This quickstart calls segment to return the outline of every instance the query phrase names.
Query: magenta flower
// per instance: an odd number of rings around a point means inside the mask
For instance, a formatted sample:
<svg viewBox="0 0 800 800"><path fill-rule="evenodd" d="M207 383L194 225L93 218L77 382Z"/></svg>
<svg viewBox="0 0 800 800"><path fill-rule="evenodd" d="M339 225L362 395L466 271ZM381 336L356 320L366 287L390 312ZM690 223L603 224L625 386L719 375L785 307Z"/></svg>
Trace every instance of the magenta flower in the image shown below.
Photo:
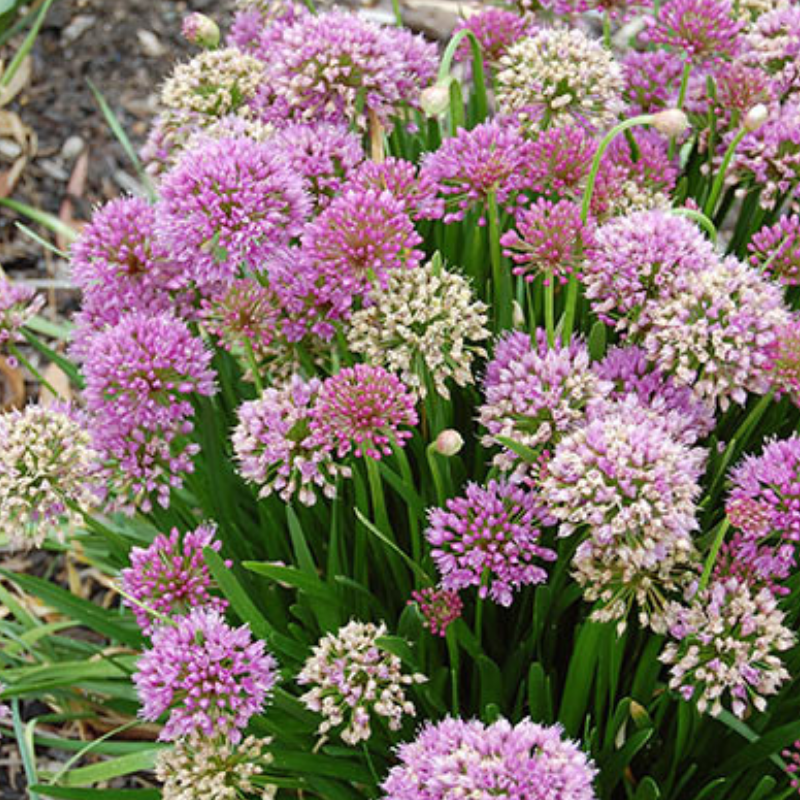
<svg viewBox="0 0 800 800"><path fill-rule="evenodd" d="M43 308L45 302L43 296L37 296L35 290L30 287L20 284L14 284L0 276L0 351L8 346L24 340L21 331L25 324ZM12 357L10 363L16 363Z"/></svg>
<svg viewBox="0 0 800 800"><path fill-rule="evenodd" d="M491 481L485 488L473 483L468 484L464 496L447 500L446 509L436 508L429 511L429 525L425 534L432 548L431 553L441 577L443 589L456 591L477 585L480 598L488 597L502 606L511 606L514 591L523 586L544 583L548 575L540 562L554 561L557 553L541 544L541 526L555 522L544 509L535 495L514 484Z"/></svg>
<svg viewBox="0 0 800 800"><path fill-rule="evenodd" d="M590 11L598 11L602 13L607 13L614 19L624 19L633 13L647 7L652 6L652 0L553 0L550 4L557 14L565 14L584 13Z"/></svg>
<svg viewBox="0 0 800 800"><path fill-rule="evenodd" d="M324 381L311 412L310 429L316 443L326 451L334 452L339 459L353 450L356 457L367 457L379 459L384 455L390 455L392 442L402 447L412 432L401 428L415 426L418 422L414 397L398 378L380 367L358 364L344 369Z"/></svg>
<svg viewBox="0 0 800 800"><path fill-rule="evenodd" d="M699 63L735 56L739 46L739 36L744 24L735 19L730 0L671 0L660 8L657 17L650 18L651 26L646 35L647 40L654 44L663 44L681 51L694 62Z"/></svg>
<svg viewBox="0 0 800 800"><path fill-rule="evenodd" d="M631 115L654 113L673 106L678 94L683 66L681 58L675 53L664 50L636 51L631 49L621 61L625 83L623 96L629 107Z"/></svg>
<svg viewBox="0 0 800 800"><path fill-rule="evenodd" d="M569 276L579 271L585 249L591 244L591 228L582 222L580 206L568 200L562 200L555 203L540 198L527 209L520 210L517 215L517 230L506 232L501 238L501 244L506 248L505 255L514 261L513 274L524 276L526 281L531 282L541 275L545 275L545 286L552 277L563 284L567 283Z"/></svg>
<svg viewBox="0 0 800 800"><path fill-rule="evenodd" d="M511 11L491 6L460 21L453 30L453 36L461 30L470 30L475 36L481 45L483 57L488 66L496 66L509 47L520 38L531 33L534 27L530 20ZM469 41L463 41L456 51L456 61L471 61L472 51Z"/></svg>
<svg viewBox="0 0 800 800"><path fill-rule="evenodd" d="M242 266L255 270L274 252L300 233L310 210L310 199L304 190L302 177L287 164L282 150L268 143L261 143L244 137L204 141L184 153L176 167L164 176L161 184L162 204L159 210L159 227L182 268L200 287L211 287L220 282L224 283L235 277Z"/></svg>
<svg viewBox="0 0 800 800"><path fill-rule="evenodd" d="M455 787L459 787L465 797L485 798L496 796L499 786L507 800L597 800L592 785L597 772L592 763L573 741L562 739L562 728L558 725L546 727L526 719L514 725L503 718L488 726L477 720L465 721L448 717L437 723L427 722L413 742L400 745L398 752L400 764L392 768L382 787L384 794L382 800L451 800Z"/></svg>
<svg viewBox="0 0 800 800"><path fill-rule="evenodd" d="M518 129L507 122L492 121L481 124L470 130L460 129L455 137L446 139L438 150L425 156L422 163L422 175L436 183L448 206L443 219L445 223L462 220L467 212L476 206L483 209L490 194L494 195L499 205L514 211L520 192L530 186L529 169L529 146Z"/></svg>
<svg viewBox="0 0 800 800"><path fill-rule="evenodd" d="M412 599L408 601L409 606L415 602L423 619L423 626L429 630L435 636L445 637L448 626L461 617L463 610L463 603L460 598L458 592L438 587L426 587L421 590L412 592Z"/></svg>
<svg viewBox="0 0 800 800"><path fill-rule="evenodd" d="M329 498L335 495L337 475L348 476L350 471L333 463L329 451L319 447L310 429L312 407L322 385L316 378L306 382L294 375L289 384L280 388L268 387L257 400L244 403L238 410L239 423L233 433L232 441L240 473L245 480L259 486L259 497L266 497L275 492L287 503L296 494L302 503L312 506L316 501L315 487Z"/></svg>
<svg viewBox="0 0 800 800"><path fill-rule="evenodd" d="M577 126L563 126L530 133L529 145L529 165L531 189L555 201L565 197L570 199L579 200L583 190L583 182L589 173L597 144L595 139L584 128Z"/></svg>
<svg viewBox="0 0 800 800"><path fill-rule="evenodd" d="M790 286L800 285L800 216L794 215L781 216L775 225L762 227L753 237L748 247L750 254L750 263L761 271L785 285Z"/></svg>
<svg viewBox="0 0 800 800"><path fill-rule="evenodd" d="M415 247L422 241L406 212L404 202L398 200L388 191L349 189L339 196L306 228L302 241L304 255L311 263L316 274L315 285L318 305L329 304L333 318L347 317L356 296L367 294L375 280L385 287L388 272L393 269L418 267L424 254Z"/></svg>
<svg viewBox="0 0 800 800"><path fill-rule="evenodd" d="M771 380L778 398L784 393L788 395L796 405L800 405L800 318L796 313L784 324L777 329L775 340L769 352Z"/></svg>
<svg viewBox="0 0 800 800"><path fill-rule="evenodd" d="M381 162L368 160L361 164L353 178L352 186L367 191L371 190L380 192L387 191L403 206L405 211L414 219L438 219L444 215L444 201L437 195L439 186L425 173L420 173L412 163L399 158L389 157Z"/></svg>
<svg viewBox="0 0 800 800"><path fill-rule="evenodd" d="M793 3L778 3L768 12L759 16L748 33L746 39L747 51L744 58L769 76L771 88L777 100L784 102L791 96L800 91L800 73L797 62L800 55L800 9Z"/></svg>
<svg viewBox="0 0 800 800"><path fill-rule="evenodd" d="M228 625L217 609L196 608L187 615L156 628L152 638L152 647L143 653L133 678L142 704L141 717L153 722L169 710L169 718L159 737L162 742L198 734L208 737L223 736L235 744L242 740L242 730L252 716L262 710L277 679L277 662L265 649L263 641L253 641L249 626L234 628Z"/></svg>
<svg viewBox="0 0 800 800"><path fill-rule="evenodd" d="M202 526L181 536L177 529L173 528L169 536L159 534L148 548L134 547L130 554L130 567L121 570L123 590L134 599L124 599L125 604L131 608L142 631L150 636L158 622L142 605L164 616L178 616L189 613L194 607L223 612L228 605L227 601L210 593L213 582L204 560L203 550L206 546L218 552L223 544L216 538L216 529L212 526ZM227 560L226 564L229 568L233 563Z"/></svg>

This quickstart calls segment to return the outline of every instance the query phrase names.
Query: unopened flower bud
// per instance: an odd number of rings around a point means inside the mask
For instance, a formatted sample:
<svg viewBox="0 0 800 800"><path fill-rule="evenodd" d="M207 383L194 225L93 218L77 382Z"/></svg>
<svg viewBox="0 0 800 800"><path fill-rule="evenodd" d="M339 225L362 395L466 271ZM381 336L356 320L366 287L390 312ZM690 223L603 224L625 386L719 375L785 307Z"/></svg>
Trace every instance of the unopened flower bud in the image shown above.
<svg viewBox="0 0 800 800"><path fill-rule="evenodd" d="M524 312L520 304L515 299L512 303L512 322L515 329L524 329L526 326L526 321Z"/></svg>
<svg viewBox="0 0 800 800"><path fill-rule="evenodd" d="M689 126L689 120L686 114L681 110L677 108L671 108L652 115L651 124L661 133L672 138L678 136L686 130Z"/></svg>
<svg viewBox="0 0 800 800"><path fill-rule="evenodd" d="M459 453L463 446L464 441L459 432L453 429L447 429L438 434L435 444L435 448L438 453L446 457L452 457Z"/></svg>
<svg viewBox="0 0 800 800"><path fill-rule="evenodd" d="M189 15L184 19L182 29L183 36L190 42L207 49L214 49L219 45L220 39L220 31L218 25L210 18L203 14L195 12Z"/></svg>
<svg viewBox="0 0 800 800"><path fill-rule="evenodd" d="M752 132L758 129L767 121L769 114L767 106L763 104L757 104L750 109L745 116L744 121L744 126L747 131Z"/></svg>
<svg viewBox="0 0 800 800"><path fill-rule="evenodd" d="M420 95L420 105L424 113L429 117L436 117L445 113L449 107L450 97L450 83L452 79L448 78L424 89Z"/></svg>

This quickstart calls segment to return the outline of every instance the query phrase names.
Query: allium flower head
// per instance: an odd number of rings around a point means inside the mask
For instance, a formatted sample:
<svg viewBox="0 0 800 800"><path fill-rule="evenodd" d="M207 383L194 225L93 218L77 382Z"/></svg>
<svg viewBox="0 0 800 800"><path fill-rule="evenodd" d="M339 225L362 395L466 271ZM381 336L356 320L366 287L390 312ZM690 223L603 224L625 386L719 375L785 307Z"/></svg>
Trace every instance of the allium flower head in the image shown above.
<svg viewBox="0 0 800 800"><path fill-rule="evenodd" d="M421 590L412 592L412 599L408 601L409 605L416 603L423 618L423 626L429 630L434 635L444 637L450 624L462 616L463 604L460 598L458 592L436 587L426 587Z"/></svg>
<svg viewBox="0 0 800 800"><path fill-rule="evenodd" d="M557 14L568 14L583 13L591 11L597 11L603 13L608 13L610 17L615 19L624 18L636 11L652 5L652 0L551 0L550 5Z"/></svg>
<svg viewBox="0 0 800 800"><path fill-rule="evenodd" d="M164 176L160 186L162 201L159 211L159 225L178 262L190 277L202 287L227 281L236 276L242 264L256 271L265 259L300 233L310 209L310 199L304 190L302 177L287 164L283 151L267 142L261 143L245 137L205 141L184 153L176 167Z"/></svg>
<svg viewBox="0 0 800 800"><path fill-rule="evenodd" d="M795 3L780 3L772 10L760 16L746 36L747 49L744 58L767 73L771 79L771 86L778 100L784 101L790 96L800 91L800 69L797 62L800 57L800 10Z"/></svg>
<svg viewBox="0 0 800 800"><path fill-rule="evenodd" d="M730 472L731 488L726 505L727 516L739 535L731 540L730 556L745 567L745 573L763 583L784 580L796 572L798 562L797 550L800 545L800 438L794 434L790 439L769 441L759 456L748 455Z"/></svg>
<svg viewBox="0 0 800 800"><path fill-rule="evenodd" d="M332 318L341 318L349 315L354 297L367 294L375 282L385 287L391 270L418 267L423 254L415 247L422 241L405 209L405 204L397 199L388 191L349 189L340 195L306 228L302 241L304 255L312 265L316 274L314 283L318 304L329 304Z"/></svg>
<svg viewBox="0 0 800 800"><path fill-rule="evenodd" d="M299 685L312 687L299 698L308 709L321 714L324 718L318 729L320 735L343 725L339 735L346 744L355 745L372 737L371 715L386 718L390 730L400 730L404 716L415 716L415 706L406 696L406 688L413 684L425 682L427 678L420 674L405 674L399 657L382 648L379 639L388 633L385 625L352 621L334 633L329 633L320 640L297 678Z"/></svg>
<svg viewBox="0 0 800 800"><path fill-rule="evenodd" d="M432 548L431 554L439 570L442 588L457 591L470 586L479 587L479 597L488 597L502 606L511 606L514 591L523 586L545 582L548 574L540 562L555 561L556 553L540 543L542 526L554 521L545 511L536 495L515 484L491 481L485 488L473 483L468 484L464 495L447 501L446 507L429 510L429 525L425 534Z"/></svg>
<svg viewBox="0 0 800 800"><path fill-rule="evenodd" d="M183 112L194 112L205 118L220 117L241 111L246 104L253 99L259 86L265 79L265 65L257 59L235 48L228 48L205 51L195 56L188 62L177 66L172 75L163 86L161 93L161 104L167 109Z"/></svg>
<svg viewBox="0 0 800 800"><path fill-rule="evenodd" d="M353 187L366 190L387 191L404 206L404 210L414 219L438 219L444 215L444 200L438 197L439 186L425 173L419 173L411 162L399 158L389 157L380 162L369 160L361 164L353 177Z"/></svg>
<svg viewBox="0 0 800 800"><path fill-rule="evenodd" d="M391 126L391 119L403 105L417 105L419 92L434 78L437 63L436 46L404 29L383 27L348 12L333 11L318 15L303 15L290 25L283 27L273 44L262 100L268 115L272 104L276 112L298 121L327 121L346 125L352 123L363 129L371 112L386 126ZM363 97L363 110L358 110Z"/></svg>
<svg viewBox="0 0 800 800"><path fill-rule="evenodd" d="M90 426L94 444L106 465L104 480L114 483L118 494L141 499L145 509L149 508L148 494L156 489L161 505L168 506L170 486L181 486L181 473L192 470L191 458L197 451L197 446L186 441L186 436L192 429L193 409L188 397L193 393L209 396L215 392L214 373L210 368L211 354L199 339L193 337L185 324L168 314L149 316L136 312L125 316L116 327L101 331L91 339L84 367L86 386L84 397L92 416Z"/></svg>
<svg viewBox="0 0 800 800"><path fill-rule="evenodd" d="M500 62L500 69L496 75L498 102L501 112L533 118L557 127L577 123L604 128L612 123L620 106L623 82L621 69L609 51L577 29L554 29L543 29L514 43Z"/></svg>
<svg viewBox="0 0 800 800"><path fill-rule="evenodd" d="M156 777L162 784L162 795L164 800L239 800L243 793L264 800L273 800L278 789L271 785L254 785L251 779L261 775L274 759L267 750L273 739L248 736L235 746L217 737L210 739L196 736L176 741L171 748L162 750L158 753L155 768Z"/></svg>
<svg viewBox="0 0 800 800"><path fill-rule="evenodd" d="M652 24L645 37L650 43L666 45L684 53L696 63L702 63L735 55L739 45L739 36L744 24L734 18L730 0L671 0L659 8L658 16L649 18Z"/></svg>
<svg viewBox="0 0 800 800"><path fill-rule="evenodd" d="M474 383L471 368L474 356L485 357L485 350L470 343L488 339L486 305L475 299L469 281L460 274L443 269L440 264L430 263L416 269L391 271L385 288L376 287L369 296L369 305L353 314L347 336L350 348L355 352L364 354L366 360L399 374L404 384L424 398L427 393L426 376L430 377L436 392L446 398L450 396L446 383L452 379L459 387Z"/></svg>
<svg viewBox="0 0 800 800"><path fill-rule="evenodd" d="M784 625L784 613L779 610L775 596L767 589L755 590L733 577L719 581L713 581L709 587L688 597L686 604L673 603L668 613L670 640L663 650L659 660L671 666L669 686L680 693L685 700L695 700L699 711L718 716L727 702L738 717L744 717L751 705L762 712L766 706L765 696L775 694L790 676L777 654L792 647L796 636Z"/></svg>
<svg viewBox="0 0 800 800"><path fill-rule="evenodd" d="M366 157L359 138L344 126L325 123L312 124L298 123L279 128L271 142L282 150L291 167L304 178L307 190L315 200L317 207L322 209L347 184L357 167Z"/></svg>
<svg viewBox="0 0 800 800"><path fill-rule="evenodd" d="M242 730L253 715L261 711L277 679L277 662L265 649L262 641L253 641L248 625L233 629L216 609L199 608L156 629L152 638L152 647L143 653L133 678L142 704L141 717L154 722L169 709L169 718L159 737L163 742L193 735L226 737L235 745L242 740Z"/></svg>
<svg viewBox="0 0 800 800"><path fill-rule="evenodd" d="M535 343L526 333L514 332L506 335L497 343L493 359L487 366L484 385L485 401L479 410L479 421L488 431L481 441L486 448L496 445L498 436L506 437L534 449L541 449L555 441L583 421L586 405L612 387L599 379L590 368L588 352L584 343L575 337L566 348L557 342L553 348L548 347L545 333L538 329ZM494 464L505 472L519 467L518 456L506 449L494 457Z"/></svg>
<svg viewBox="0 0 800 800"><path fill-rule="evenodd" d="M533 281L540 275L545 275L545 284L553 277L563 284L567 283L569 276L578 272L583 259L583 253L591 241L591 228L582 222L580 206L569 200L554 202L540 198L527 209L520 210L517 216L516 230L509 231L502 236L501 243L506 249L504 254L514 262L513 274L524 276L526 281Z"/></svg>
<svg viewBox="0 0 800 800"><path fill-rule="evenodd" d="M677 565L687 562L692 551L691 534L696 528L695 503L700 493L699 482L706 454L700 448L690 448L672 436L659 417L633 399L606 408L603 414L593 415L588 423L559 441L541 484L542 496L552 514L561 521L560 533L567 536L583 525L588 528L588 539L580 545L574 560L576 576L590 600L602 600L604 619L624 619L635 600L648 618L659 590Z"/></svg>
<svg viewBox="0 0 800 800"><path fill-rule="evenodd" d="M586 255L581 280L594 312L602 321L633 332L646 328L652 315L652 302L657 298L670 295L685 283L687 276L712 267L719 260L712 245L690 220L656 209L613 219L595 230L593 246Z"/></svg>
<svg viewBox="0 0 800 800"><path fill-rule="evenodd" d="M568 125L557 128L551 128L541 131L532 131L529 135L529 165L531 186L532 190L554 201L564 198L579 200L583 191L583 184L589 173L597 144L589 132L579 126Z"/></svg>
<svg viewBox="0 0 800 800"><path fill-rule="evenodd" d="M413 742L400 745L398 752L400 764L392 768L382 787L384 792L383 800L449 800L454 797L455 786L465 797L486 798L498 796L498 786L508 800L596 800L597 796L592 786L597 771L575 742L563 739L561 726L543 726L526 719L514 725L503 718L488 726L477 720L467 721L447 718L437 723L427 722Z"/></svg>
<svg viewBox="0 0 800 800"><path fill-rule="evenodd" d="M41 546L49 534L63 540L65 530L80 521L81 516L72 506L89 509L97 502L92 490L91 474L95 455L90 446L90 436L78 419L67 408L32 406L0 415L0 534L9 541L12 547L24 549Z"/></svg>
<svg viewBox="0 0 800 800"><path fill-rule="evenodd" d="M150 635L156 622L143 605L165 616L180 616L197 607L224 611L227 606L227 601L210 593L213 583L204 559L203 548L208 547L218 552L222 543L215 538L217 532L213 526L202 526L182 536L174 527L168 537L160 533L148 548L133 547L130 554L130 567L121 570L123 590L138 603L126 599L125 603L130 606L140 627L146 635Z"/></svg>
<svg viewBox="0 0 800 800"><path fill-rule="evenodd" d="M9 344L14 344L25 339L20 332L25 324L44 307L44 298L36 295L35 290L22 284L13 284L0 275L0 351L4 350Z"/></svg>
<svg viewBox="0 0 800 800"><path fill-rule="evenodd" d="M679 55L665 50L651 50L645 51L629 50L621 62L625 83L623 95L632 115L654 113L674 105L674 99L678 94L683 66L683 62Z"/></svg>
<svg viewBox="0 0 800 800"><path fill-rule="evenodd" d="M764 227L754 234L748 249L751 254L750 263L761 271L783 284L789 286L800 285L800 215L787 215L782 217L773 225Z"/></svg>
<svg viewBox="0 0 800 800"><path fill-rule="evenodd" d="M320 489L326 497L334 497L337 476L349 476L349 470L334 464L328 451L319 447L311 435L311 409L322 385L316 378L306 382L294 375L286 386L267 388L259 399L244 403L239 409L239 422L231 437L240 473L245 480L259 487L259 497L266 497L275 492L287 503L296 494L302 503L310 506L316 502L315 488Z"/></svg>
<svg viewBox="0 0 800 800"><path fill-rule="evenodd" d="M227 38L231 44L258 57L265 62L269 62L275 43L279 41L283 31L309 12L304 3L291 0L236 0L237 10Z"/></svg>
<svg viewBox="0 0 800 800"><path fill-rule="evenodd" d="M678 384L649 361L640 346L613 347L602 361L593 366L595 372L602 380L610 382L614 389L598 400L600 413L604 413L605 404L623 401L632 396L648 409L658 416L673 435L688 446L710 434L714 430L715 420L712 411L707 405L697 400L689 387Z"/></svg>
<svg viewBox="0 0 800 800"><path fill-rule="evenodd" d="M770 362L770 375L772 384L778 397L786 393L796 405L800 405L800 317L793 315L790 320L777 329L775 340L769 354Z"/></svg>
<svg viewBox="0 0 800 800"><path fill-rule="evenodd" d="M483 56L488 66L496 65L512 44L527 34L531 33L534 27L530 20L514 12L493 6L489 6L459 22L453 30L453 36L461 30L470 30L475 36L481 45ZM464 40L458 48L455 55L456 61L471 61L472 51L469 41Z"/></svg>
<svg viewBox="0 0 800 800"><path fill-rule="evenodd" d="M427 154L422 163L422 175L436 183L446 202L445 223L462 220L467 211L476 206L480 208L486 203L490 193L494 195L499 205L513 211L519 193L529 186L528 170L529 166L528 146L520 131L510 123L493 121L480 124L471 130L459 129L456 136L446 139L437 151Z"/></svg>
<svg viewBox="0 0 800 800"><path fill-rule="evenodd" d="M418 420L414 397L400 380L381 367L357 364L343 369L323 382L311 411L310 427L315 443L340 458L353 451L356 457L380 458L391 453L391 442L401 446L413 435L403 427L416 425Z"/></svg>
<svg viewBox="0 0 800 800"><path fill-rule="evenodd" d="M731 400L743 405L749 392L765 395L771 386L770 355L779 331L789 319L780 288L757 273L754 269L731 257L723 260L707 269L686 274L684 285L670 296L656 299L648 307L650 325L641 343L648 357L682 384L691 386L698 399L725 410Z"/></svg>

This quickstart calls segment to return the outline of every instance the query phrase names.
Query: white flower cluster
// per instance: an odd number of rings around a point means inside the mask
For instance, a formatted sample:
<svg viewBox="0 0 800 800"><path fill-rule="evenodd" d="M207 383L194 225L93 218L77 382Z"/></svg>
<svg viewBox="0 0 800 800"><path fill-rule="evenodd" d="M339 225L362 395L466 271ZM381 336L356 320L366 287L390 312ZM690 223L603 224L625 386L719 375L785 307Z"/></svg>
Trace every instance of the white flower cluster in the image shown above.
<svg viewBox="0 0 800 800"><path fill-rule="evenodd" d="M388 633L385 624L378 625L352 621L334 634L328 634L320 640L298 676L298 684L313 687L300 698L307 708L322 715L324 719L317 731L322 735L342 724L341 739L352 746L371 737L370 716L372 712L387 719L390 730L400 730L403 715L415 716L415 706L405 696L405 687L428 679L422 674L404 675L400 658L380 647L377 640Z"/></svg>
<svg viewBox="0 0 800 800"><path fill-rule="evenodd" d="M63 540L65 528L79 521L81 516L70 506L87 508L95 504L97 498L92 492L91 474L96 456L90 445L90 435L75 419L60 410L33 405L21 412L15 411L0 416L0 535L6 536L12 546L18 548L39 547L50 533Z"/></svg>
<svg viewBox="0 0 800 800"><path fill-rule="evenodd" d="M621 104L621 94L624 86L621 68L609 51L577 29L551 29L547 28L516 42L500 60L501 68L496 78L499 109L504 113L518 114L522 121L533 115L557 127L579 122L589 122L603 128L612 123Z"/></svg>
<svg viewBox="0 0 800 800"><path fill-rule="evenodd" d="M437 393L446 398L450 397L446 382L451 379L461 387L474 383L471 367L474 357L485 357L485 351L468 343L487 339L490 333L487 327L487 306L475 298L468 280L458 273L450 272L433 262L416 269L390 271L386 287L377 287L370 293L370 304L353 315L347 341L354 352L363 353L367 362L399 374L404 383L422 397L428 392L424 375L429 374Z"/></svg>
<svg viewBox="0 0 800 800"><path fill-rule="evenodd" d="M163 800L237 800L245 793L264 800L274 798L277 788L271 785L254 785L252 779L262 774L265 768L273 759L266 750L272 739L249 736L237 745L224 741L195 738L179 740L172 748L161 751L158 756L155 769L157 779L163 783Z"/></svg>

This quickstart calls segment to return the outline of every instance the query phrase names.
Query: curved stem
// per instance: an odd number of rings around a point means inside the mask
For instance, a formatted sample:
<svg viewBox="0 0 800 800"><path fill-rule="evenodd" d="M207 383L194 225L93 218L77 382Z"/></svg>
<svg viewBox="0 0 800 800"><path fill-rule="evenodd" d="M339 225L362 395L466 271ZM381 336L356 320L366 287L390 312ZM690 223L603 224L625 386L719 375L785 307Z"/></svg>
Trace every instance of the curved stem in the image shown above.
<svg viewBox="0 0 800 800"><path fill-rule="evenodd" d="M492 272L494 315L498 329L505 329L511 327L511 302L512 296L510 275L509 271L503 269L500 233L499 211L495 192L490 192L487 197L487 209L490 256Z"/></svg>
<svg viewBox="0 0 800 800"><path fill-rule="evenodd" d="M552 269L545 274L544 311L545 323L548 345L551 349L555 343L554 320L554 278Z"/></svg>
<svg viewBox="0 0 800 800"><path fill-rule="evenodd" d="M703 211L708 217L713 217L721 193L724 185L725 176L736 149L748 131L744 128L741 128L734 137L727 149L715 178L709 197L705 204Z"/></svg>
<svg viewBox="0 0 800 800"><path fill-rule="evenodd" d="M437 83L442 84L446 83L451 76L452 64L456 51L461 43L465 38L469 41L473 56L472 75L475 91L477 117L479 121L485 119L488 114L488 102L487 98L485 70L482 47L479 41L472 31L464 29L455 34L448 44L441 61L437 77Z"/></svg>
<svg viewBox="0 0 800 800"><path fill-rule="evenodd" d="M726 532L730 526L730 520L726 517L719 525L715 538L706 560L700 582L698 591L702 592L708 585L718 553L724 540Z"/></svg>
<svg viewBox="0 0 800 800"><path fill-rule="evenodd" d="M691 61L687 59L684 65L681 80L679 94L676 107L682 110L687 94L689 78L691 73L692 65ZM671 137L669 142L668 155L670 162L674 156L676 147L677 137Z"/></svg>
<svg viewBox="0 0 800 800"><path fill-rule="evenodd" d="M264 387L258 369L252 344L249 338L245 335L244 339L246 358L259 396L263 395Z"/></svg>
<svg viewBox="0 0 800 800"><path fill-rule="evenodd" d="M435 440L426 447L426 454L433 479L437 498L437 502L440 507L445 505L446 495L444 485L437 461L436 443Z"/></svg>
<svg viewBox="0 0 800 800"><path fill-rule="evenodd" d="M694 221L708 233L709 237L713 243L717 243L717 231L711 219L701 212L694 209L686 208L675 208L670 210L673 215L685 217Z"/></svg>

